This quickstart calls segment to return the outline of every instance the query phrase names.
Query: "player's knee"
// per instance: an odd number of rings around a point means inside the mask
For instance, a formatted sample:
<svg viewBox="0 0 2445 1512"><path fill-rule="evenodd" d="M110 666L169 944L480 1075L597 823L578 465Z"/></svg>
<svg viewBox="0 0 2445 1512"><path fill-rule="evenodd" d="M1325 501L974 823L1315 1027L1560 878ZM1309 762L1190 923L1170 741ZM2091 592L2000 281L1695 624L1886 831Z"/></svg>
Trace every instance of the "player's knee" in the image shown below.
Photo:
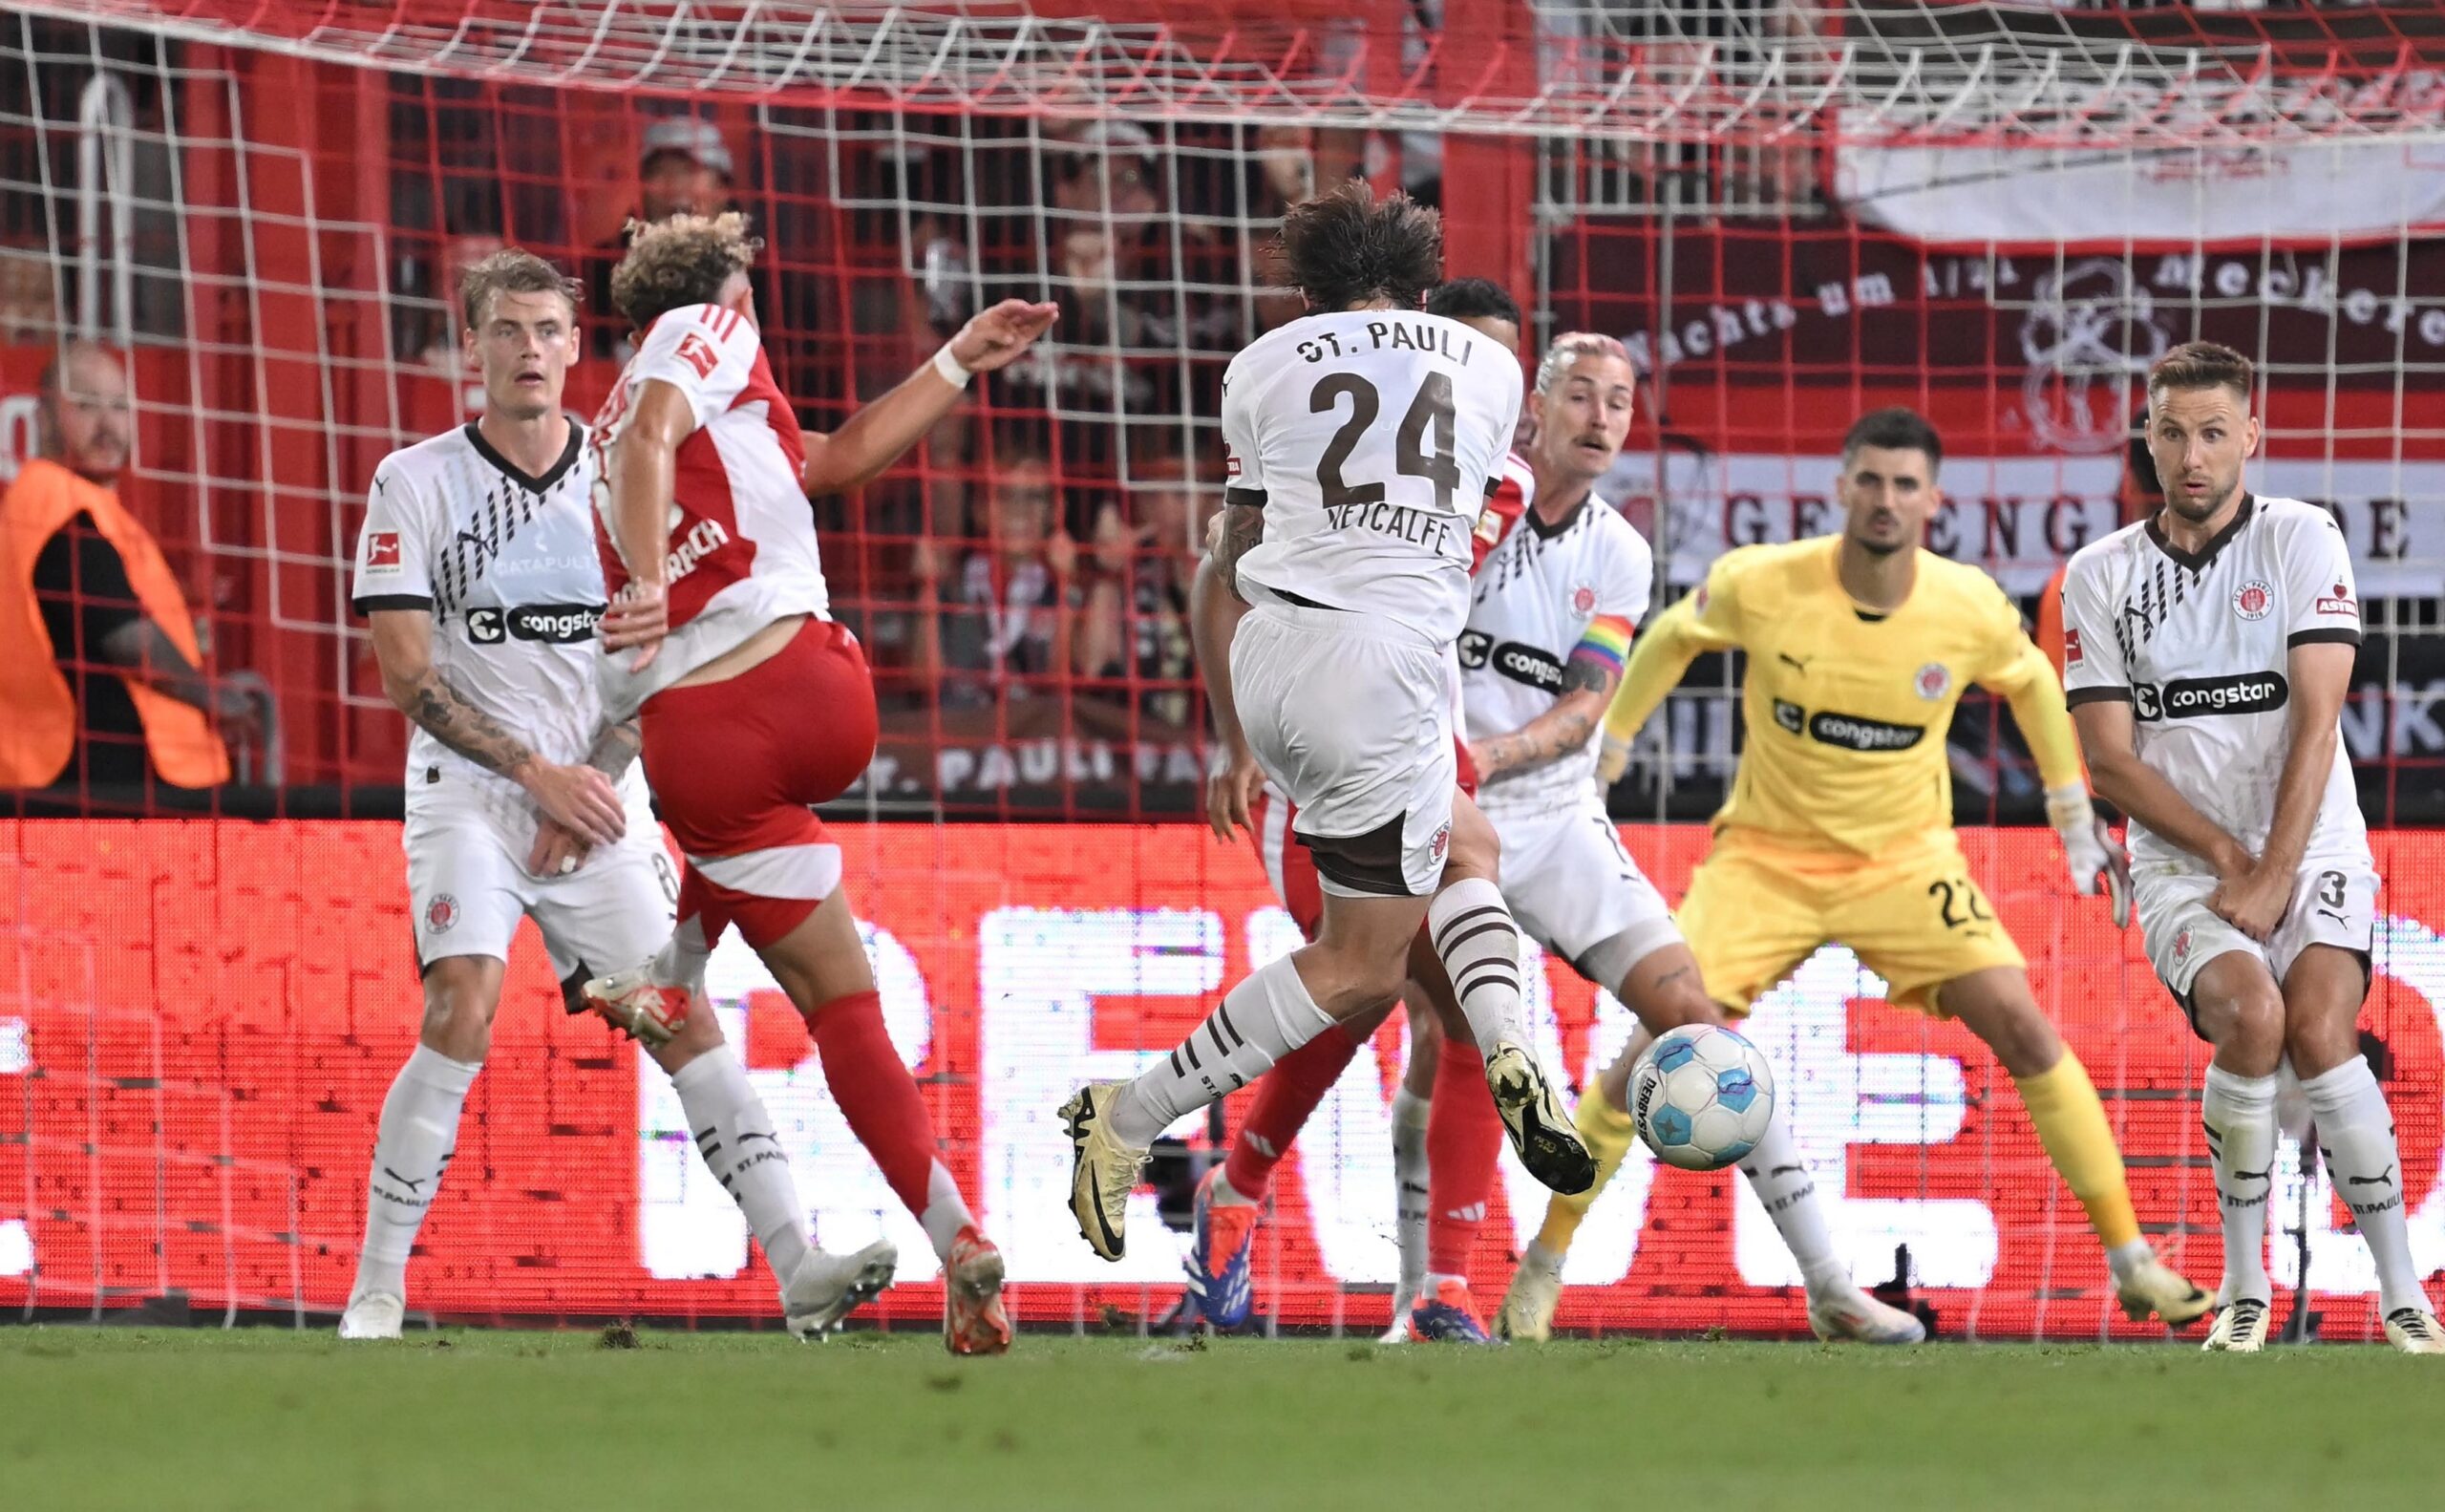
<svg viewBox="0 0 2445 1512"><path fill-rule="evenodd" d="M2286 1038L2286 1006L2280 992L2270 981L2253 985L2234 996L2230 1006L2230 1013L2234 1033L2245 1044L2254 1048L2278 1048Z"/></svg>
<svg viewBox="0 0 2445 1512"><path fill-rule="evenodd" d="M2009 1075L2017 1077L2043 1075L2062 1058L2064 1047L2060 1035L2036 1004L2024 976L2017 971L1985 972L1945 984L1937 996L1940 1008L1965 1024L1988 1045Z"/></svg>
<svg viewBox="0 0 2445 1512"><path fill-rule="evenodd" d="M1303 966L1301 974L1320 1011L1340 1024L1380 1017L1397 998L1408 976L1401 957L1379 960L1371 953L1346 951L1329 954L1321 951Z"/></svg>
<svg viewBox="0 0 2445 1512"><path fill-rule="evenodd" d="M2297 1075L2305 1079L2320 1076L2361 1052L2355 1012L2312 1012L2289 1013L2283 1027L2283 1048Z"/></svg>
<svg viewBox="0 0 2445 1512"><path fill-rule="evenodd" d="M2200 1018L2209 1037L2227 1058L2251 1069L2271 1072L2286 1048L2287 1032L2286 1007L2280 992L2271 980L2247 983L2207 1007Z"/></svg>
<svg viewBox="0 0 2445 1512"><path fill-rule="evenodd" d="M653 1050L652 1056L665 1071L673 1073L698 1056L721 1046L724 1042L724 1035L708 1001L701 992L691 996L688 1015L668 1043Z"/></svg>
<svg viewBox="0 0 2445 1512"><path fill-rule="evenodd" d="M459 1059L480 1059L489 1043L489 1033L497 1004L497 991L483 973L436 969L426 976L424 1011L420 1037L427 1045Z"/></svg>
<svg viewBox="0 0 2445 1512"><path fill-rule="evenodd" d="M1693 983L1669 985L1659 996L1656 1011L1656 1028L1660 1030L1691 1025L1725 1025L1729 1019L1723 1008Z"/></svg>

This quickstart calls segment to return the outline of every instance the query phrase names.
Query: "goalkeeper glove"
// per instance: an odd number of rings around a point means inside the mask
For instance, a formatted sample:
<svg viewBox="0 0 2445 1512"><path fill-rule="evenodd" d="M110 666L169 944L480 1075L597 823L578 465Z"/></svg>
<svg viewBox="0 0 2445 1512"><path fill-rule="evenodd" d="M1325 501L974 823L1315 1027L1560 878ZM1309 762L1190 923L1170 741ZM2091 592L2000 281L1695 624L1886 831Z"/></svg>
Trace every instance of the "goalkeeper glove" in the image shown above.
<svg viewBox="0 0 2445 1512"><path fill-rule="evenodd" d="M2107 822L2095 814L2085 785L2075 783L2046 791L2049 821L2059 835L2076 893L2094 896L2102 888L2110 896L2113 920L2118 928L2128 925L2131 912L2131 879L2127 857Z"/></svg>
<svg viewBox="0 0 2445 1512"><path fill-rule="evenodd" d="M1621 779L1628 765L1631 752L1631 741L1617 738L1608 731L1603 735L1598 770L1600 790L1607 790Z"/></svg>

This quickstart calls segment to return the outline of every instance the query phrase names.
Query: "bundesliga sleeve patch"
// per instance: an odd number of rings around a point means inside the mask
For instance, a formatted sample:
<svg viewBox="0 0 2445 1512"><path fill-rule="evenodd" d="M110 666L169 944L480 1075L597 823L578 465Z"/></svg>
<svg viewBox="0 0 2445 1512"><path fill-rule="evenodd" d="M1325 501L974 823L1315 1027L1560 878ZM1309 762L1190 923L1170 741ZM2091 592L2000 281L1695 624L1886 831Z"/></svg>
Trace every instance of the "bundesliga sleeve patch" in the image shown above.
<svg viewBox="0 0 2445 1512"><path fill-rule="evenodd" d="M400 535L394 530L371 532L367 537L364 568L367 573L398 573L402 568Z"/></svg>
<svg viewBox="0 0 2445 1512"><path fill-rule="evenodd" d="M2067 667L2079 666L2084 662L2084 655L2080 631L2076 628L2067 628L2064 637L2065 663Z"/></svg>

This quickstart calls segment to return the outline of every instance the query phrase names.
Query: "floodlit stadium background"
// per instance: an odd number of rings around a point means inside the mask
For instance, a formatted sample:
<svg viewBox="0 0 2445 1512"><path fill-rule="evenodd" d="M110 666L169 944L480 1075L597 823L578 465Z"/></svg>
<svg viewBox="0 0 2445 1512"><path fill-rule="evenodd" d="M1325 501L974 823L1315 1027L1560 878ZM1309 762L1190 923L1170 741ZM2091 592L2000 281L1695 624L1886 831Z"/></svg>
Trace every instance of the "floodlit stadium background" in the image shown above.
<svg viewBox="0 0 2445 1512"><path fill-rule="evenodd" d="M506 240L588 276L631 209L644 131L673 115L711 122L735 162L731 194L771 242L755 278L776 373L817 429L900 378L978 303L1011 292L1063 303L1056 335L861 498L819 504L836 601L877 662L886 744L843 825L899 1043L924 1079L959 1175L1010 1251L1023 1316L1041 1322L1167 1311L1177 1267L1159 1238L1117 1270L1092 1262L1060 1209L1052 1107L1067 1085L1172 1041L1206 994L1289 938L1251 860L1193 826L1203 725L1176 598L1218 472L1213 391L1232 352L1288 313L1259 255L1286 198L1361 171L1442 203L1455 272L1497 277L1533 312L1532 340L1582 327L1621 335L1646 373L1638 426L1607 493L1653 541L1669 593L1727 545L1827 528L1834 444L1860 408L1914 403L1945 430L1949 507L1930 540L2029 600L2068 551L2114 527L2137 372L2177 340L2222 339L2263 360L2269 436L2258 486L2328 504L2353 546L2370 629L2345 727L2390 884L2368 1028L2386 1042L2420 1265L2444 1266L2445 946L2445 13L2432 5L2275 13L2034 10L1915 0L1096 6L1102 26L1011 7L263 4L25 5L0 22L0 477L31 449L33 376L62 333L125 348L139 409L131 501L155 526L207 626L216 667L259 675L279 735L240 752L241 782L194 802L106 789L0 799L0 1309L117 1308L174 1291L209 1310L333 1310L352 1267L373 1118L416 1013L394 820L405 735L342 591L367 479L382 453L468 415L448 291L457 269ZM736 1214L706 1182L634 1052L560 1012L529 948L415 1275L418 1305L468 1316L746 1316L764 1305ZM1887 1011L1846 957L1826 951L1755 1019L1864 1281L1885 1279L1901 1242L1949 1333L2097 1335L2113 1318L2100 1259L1986 1054L1957 1031ZM2070 901L2008 715L1973 700L1953 734L1969 850L2117 1122L2150 1232L2195 1271L2215 1271L2214 1194L2194 1130L2201 1049L2096 905ZM1797 1328L1779 1249L1724 1181L1666 1175L1607 1196L1574 1256L1564 1326ZM1259 1306L1286 1323L1380 1327L1393 1257L1385 1104L1401 1047L1391 1030L1318 1115L1261 1241ZM1728 666L1710 658L1668 708L1613 802L1641 862L1677 897L1738 741ZM750 965L722 989L828 1243L900 1218ZM1049 666L975 555L1026 453L1042 453L1106 658ZM2286 1146L2277 1228L2303 1227L2330 1337L2371 1328L2364 1254ZM1619 1041L1619 1007L1553 969L1554 1049L1576 1076ZM615 335L598 309L569 406L587 414L612 373ZM1096 552L1104 516L1188 524ZM923 1324L939 1303L922 1282L894 1291L885 1313ZM1494 1224L1477 1272L1499 1283L1513 1230Z"/></svg>

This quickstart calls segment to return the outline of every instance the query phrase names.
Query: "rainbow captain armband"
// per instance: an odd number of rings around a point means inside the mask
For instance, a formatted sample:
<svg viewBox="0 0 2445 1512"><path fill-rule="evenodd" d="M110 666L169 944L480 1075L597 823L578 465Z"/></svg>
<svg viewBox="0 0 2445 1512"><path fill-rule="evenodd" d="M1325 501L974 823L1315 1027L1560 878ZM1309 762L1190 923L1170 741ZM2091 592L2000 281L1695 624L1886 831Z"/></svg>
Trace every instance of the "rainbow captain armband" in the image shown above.
<svg viewBox="0 0 2445 1512"><path fill-rule="evenodd" d="M1616 615L1599 615L1591 621L1568 658L1572 663L1586 662L1598 668L1609 678L1616 678L1623 672L1632 637L1633 626L1627 617Z"/></svg>

